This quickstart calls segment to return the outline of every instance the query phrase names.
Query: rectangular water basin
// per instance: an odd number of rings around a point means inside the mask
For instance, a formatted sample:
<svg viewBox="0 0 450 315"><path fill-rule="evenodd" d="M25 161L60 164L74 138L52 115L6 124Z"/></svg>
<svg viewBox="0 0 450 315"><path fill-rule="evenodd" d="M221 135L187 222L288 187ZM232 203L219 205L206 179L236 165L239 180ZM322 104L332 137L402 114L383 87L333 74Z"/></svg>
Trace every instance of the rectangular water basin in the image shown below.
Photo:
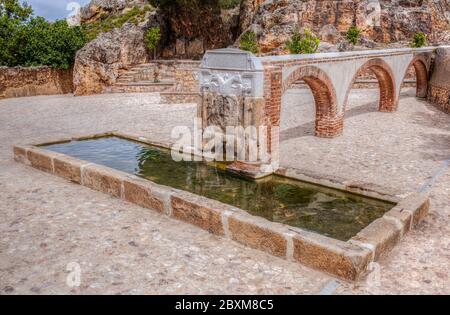
<svg viewBox="0 0 450 315"><path fill-rule="evenodd" d="M174 162L169 150L156 147L116 137L106 137L90 140L75 141L45 146L47 150L65 154L79 159L106 166L145 178L159 184L190 192L240 208L254 215L263 217L271 221L301 228L340 240L347 241L372 222L381 217L394 206L393 204L346 193L285 178L275 175L260 181L253 181L238 177L225 171L223 165L201 162Z"/></svg>
<svg viewBox="0 0 450 315"><path fill-rule="evenodd" d="M265 251L275 256L292 260L348 280L356 280L367 271L369 263L392 249L408 231L427 214L429 201L428 195L412 194L397 204L322 186L312 184L275 175L258 181L249 180L226 172L226 164L189 161L177 162L172 159L170 150L153 145L138 138L118 133L109 133L104 135L80 138L35 146L16 146L14 150L15 160L97 190L198 226L216 235L226 237L250 247Z"/></svg>

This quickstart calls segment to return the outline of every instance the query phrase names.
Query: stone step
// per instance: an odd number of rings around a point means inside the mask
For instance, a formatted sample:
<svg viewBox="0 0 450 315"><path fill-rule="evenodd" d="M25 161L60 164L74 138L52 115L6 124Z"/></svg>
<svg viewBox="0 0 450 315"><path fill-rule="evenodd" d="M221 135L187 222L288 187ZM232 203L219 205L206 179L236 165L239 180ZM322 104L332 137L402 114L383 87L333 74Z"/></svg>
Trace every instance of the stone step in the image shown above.
<svg viewBox="0 0 450 315"><path fill-rule="evenodd" d="M144 64L139 64L130 66L130 68L152 68L156 66L157 64L155 63L148 63ZM194 61L188 60L186 61L179 61L178 64L189 65L196 66L200 65L201 62L199 61ZM167 65L175 63L174 62L173 60L169 60L165 62L163 61L158 62L158 64L163 65Z"/></svg>
<svg viewBox="0 0 450 315"><path fill-rule="evenodd" d="M155 68L155 66L148 66L146 67L142 66L140 67L135 67L129 68L129 71L144 71L149 70L153 71Z"/></svg>
<svg viewBox="0 0 450 315"><path fill-rule="evenodd" d="M134 93L138 93L146 94L145 97L146 97L146 101L149 101L149 97L151 99L150 102L160 103L161 97L161 96L160 92L156 92L138 91L133 91L125 89L121 89L113 87L109 89L104 91L104 93L109 94L115 94Z"/></svg>
<svg viewBox="0 0 450 315"><path fill-rule="evenodd" d="M154 76L149 74L147 75L145 75L141 73L137 74L131 75L120 75L119 74L118 79L132 79L137 78L141 76L149 77L152 81ZM159 77L161 81L174 81L172 76L160 75ZM145 79L143 80L139 80L142 81L150 81L149 79Z"/></svg>
<svg viewBox="0 0 450 315"><path fill-rule="evenodd" d="M137 73L135 74L122 74L118 76L118 80L121 79L126 79L124 80L132 79L130 80L140 77L147 77L152 79L144 80L139 80L142 81L148 81L153 79L153 73L146 74L142 73ZM173 81L173 76L161 75L159 77L161 81Z"/></svg>
<svg viewBox="0 0 450 315"><path fill-rule="evenodd" d="M175 86L175 82L170 81L168 82L160 82L156 83L152 81L139 81L135 82L117 83L116 82L115 86L121 86L119 87L126 86L141 86L160 87L166 87L171 86L169 87Z"/></svg>
<svg viewBox="0 0 450 315"><path fill-rule="evenodd" d="M129 73L139 73L140 71L141 70L126 69L121 69L120 68L119 73L124 73L122 74Z"/></svg>
<svg viewBox="0 0 450 315"><path fill-rule="evenodd" d="M134 78L134 76L119 76L117 80L117 81L121 80L126 81L132 81Z"/></svg>
<svg viewBox="0 0 450 315"><path fill-rule="evenodd" d="M125 85L116 85L112 87L106 92L113 93L149 93L166 92L170 92L175 90L175 86L173 85L167 85L163 86L159 85Z"/></svg>

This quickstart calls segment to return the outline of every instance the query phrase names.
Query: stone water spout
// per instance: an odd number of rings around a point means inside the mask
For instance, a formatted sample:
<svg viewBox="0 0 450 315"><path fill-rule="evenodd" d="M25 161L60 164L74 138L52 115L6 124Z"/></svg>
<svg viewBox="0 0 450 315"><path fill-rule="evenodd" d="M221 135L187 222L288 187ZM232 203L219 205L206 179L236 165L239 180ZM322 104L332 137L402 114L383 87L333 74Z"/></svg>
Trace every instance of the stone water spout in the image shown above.
<svg viewBox="0 0 450 315"><path fill-rule="evenodd" d="M264 68L259 59L249 52L236 49L220 49L207 52L204 57L199 72L200 86L202 101L198 109L198 117L202 122L203 130L213 126L218 127L224 134L229 127L241 127L245 130L249 128L258 128L263 125L264 111ZM260 164L262 159L258 156L256 160L247 158L243 159L244 164ZM250 156L247 151L251 150L248 143L244 143L246 156ZM235 143L227 142L225 145L234 147ZM267 144L257 143L258 148ZM253 139L258 143L264 140L260 139Z"/></svg>

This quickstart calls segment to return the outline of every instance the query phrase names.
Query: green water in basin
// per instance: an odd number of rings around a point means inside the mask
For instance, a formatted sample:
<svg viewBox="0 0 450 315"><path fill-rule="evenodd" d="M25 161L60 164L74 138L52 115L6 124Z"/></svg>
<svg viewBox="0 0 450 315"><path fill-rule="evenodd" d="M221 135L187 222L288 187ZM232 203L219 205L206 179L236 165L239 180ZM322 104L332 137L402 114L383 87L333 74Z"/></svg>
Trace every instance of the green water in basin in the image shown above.
<svg viewBox="0 0 450 315"><path fill-rule="evenodd" d="M340 240L347 241L368 225L393 207L392 204L339 191L284 178L279 176L273 176L265 180L256 182L231 175L217 165L213 165L202 162L175 162L172 158L169 150L159 148L116 137L105 137L96 139L70 142L45 146L46 149L133 174L150 180L159 184L187 191L232 205L269 220L305 229Z"/></svg>

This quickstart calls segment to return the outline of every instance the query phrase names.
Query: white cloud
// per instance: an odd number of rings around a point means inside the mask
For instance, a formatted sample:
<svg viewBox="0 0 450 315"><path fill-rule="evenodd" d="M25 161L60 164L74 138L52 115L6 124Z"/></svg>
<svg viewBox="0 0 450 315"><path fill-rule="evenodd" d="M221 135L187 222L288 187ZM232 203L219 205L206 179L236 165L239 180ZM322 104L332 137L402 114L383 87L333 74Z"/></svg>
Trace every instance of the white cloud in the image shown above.
<svg viewBox="0 0 450 315"><path fill-rule="evenodd" d="M72 12L67 10L66 9L68 4L72 2L78 2L82 6L86 5L90 0L26 0L26 2L33 7L35 17L36 16L42 16L49 20L64 19Z"/></svg>

